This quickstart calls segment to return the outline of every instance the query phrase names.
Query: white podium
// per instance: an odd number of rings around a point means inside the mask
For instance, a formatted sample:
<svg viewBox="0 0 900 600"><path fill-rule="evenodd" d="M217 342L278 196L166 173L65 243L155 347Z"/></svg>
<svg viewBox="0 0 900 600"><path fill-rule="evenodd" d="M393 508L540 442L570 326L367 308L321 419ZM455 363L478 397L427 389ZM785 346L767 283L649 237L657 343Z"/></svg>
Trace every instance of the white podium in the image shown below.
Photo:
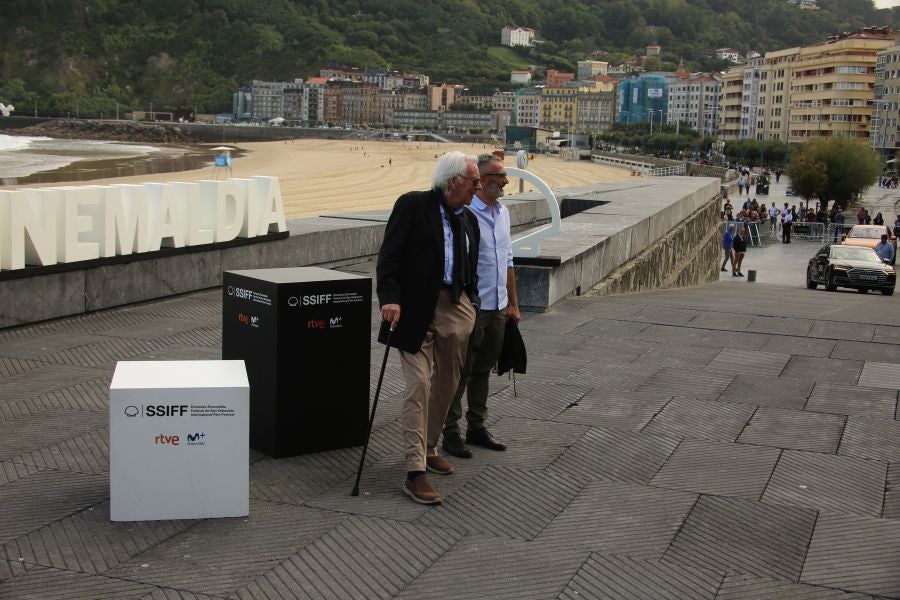
<svg viewBox="0 0 900 600"><path fill-rule="evenodd" d="M110 388L110 513L112 521L211 518L249 515L249 385L243 361L125 361L118 363Z"/></svg>

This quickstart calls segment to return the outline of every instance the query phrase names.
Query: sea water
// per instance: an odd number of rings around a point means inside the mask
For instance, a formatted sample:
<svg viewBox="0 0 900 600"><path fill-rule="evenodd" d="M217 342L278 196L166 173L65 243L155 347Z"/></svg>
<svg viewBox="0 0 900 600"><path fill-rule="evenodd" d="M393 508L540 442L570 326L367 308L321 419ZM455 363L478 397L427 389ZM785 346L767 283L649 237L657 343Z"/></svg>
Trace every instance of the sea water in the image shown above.
<svg viewBox="0 0 900 600"><path fill-rule="evenodd" d="M18 179L38 173L60 169L78 161L95 160L124 159L145 156L161 151L158 147L103 141L24 136L12 136L0 134L0 184L15 185Z"/></svg>

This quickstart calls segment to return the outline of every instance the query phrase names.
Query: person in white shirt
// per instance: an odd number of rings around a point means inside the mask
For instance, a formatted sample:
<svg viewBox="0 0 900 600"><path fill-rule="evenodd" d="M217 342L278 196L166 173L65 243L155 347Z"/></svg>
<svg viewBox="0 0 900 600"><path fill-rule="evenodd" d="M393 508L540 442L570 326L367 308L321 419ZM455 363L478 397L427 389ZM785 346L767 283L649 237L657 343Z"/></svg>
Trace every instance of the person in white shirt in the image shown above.
<svg viewBox="0 0 900 600"><path fill-rule="evenodd" d="M791 243L791 231L793 219L793 211L788 207L788 203L785 203L782 212L781 210L782 222L782 243Z"/></svg>
<svg viewBox="0 0 900 600"><path fill-rule="evenodd" d="M465 444L475 445L495 451L505 451L506 445L496 439L486 427L490 372L497 361L503 344L507 319L520 320L520 311L518 307L510 232L510 219L508 209L500 202L507 179L503 161L498 156L483 154L478 157L478 167L481 178L481 187L468 208L477 218L481 230L477 270L481 306L468 341L467 355L456 392L445 419L443 434L443 449L447 453L460 458L470 458L472 454ZM463 414L462 407L463 394L467 400L465 443L460 433L459 422Z"/></svg>
<svg viewBox="0 0 900 600"><path fill-rule="evenodd" d="M772 234L777 234L778 222L778 217L780 213L779 209L773 203L769 211L769 218Z"/></svg>

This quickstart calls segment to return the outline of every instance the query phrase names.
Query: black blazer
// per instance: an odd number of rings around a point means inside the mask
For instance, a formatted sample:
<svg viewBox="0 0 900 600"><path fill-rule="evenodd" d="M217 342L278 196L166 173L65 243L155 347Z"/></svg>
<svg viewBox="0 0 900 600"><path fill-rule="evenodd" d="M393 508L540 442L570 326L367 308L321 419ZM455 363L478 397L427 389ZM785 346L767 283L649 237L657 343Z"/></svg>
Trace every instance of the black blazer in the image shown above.
<svg viewBox="0 0 900 600"><path fill-rule="evenodd" d="M441 190L431 190L423 192L408 192L396 201L385 230L384 238L379 252L376 271L376 289L380 305L400 304L401 314L397 328L391 337L391 346L406 352L418 352L425 337L427 328L433 319L439 293L443 283L444 261L444 239L440 208ZM465 208L463 215L468 219L470 234L468 254L473 282L469 297L473 305L481 304L477 293L477 265L480 234L477 218ZM385 344L388 325L385 321L379 334L379 341Z"/></svg>

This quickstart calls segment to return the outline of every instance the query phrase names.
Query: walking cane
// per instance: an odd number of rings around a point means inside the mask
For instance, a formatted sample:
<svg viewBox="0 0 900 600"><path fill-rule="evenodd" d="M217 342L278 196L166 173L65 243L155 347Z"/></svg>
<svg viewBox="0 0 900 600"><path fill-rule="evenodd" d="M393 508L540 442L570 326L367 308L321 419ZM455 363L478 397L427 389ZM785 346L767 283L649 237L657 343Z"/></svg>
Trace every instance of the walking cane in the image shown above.
<svg viewBox="0 0 900 600"><path fill-rule="evenodd" d="M364 464L377 406L389 352L390 348L390 340L393 330L389 328L385 344L385 350L378 381L373 402L366 436L360 460L357 474L355 484L351 493L354 497L359 495L359 483Z"/></svg>

